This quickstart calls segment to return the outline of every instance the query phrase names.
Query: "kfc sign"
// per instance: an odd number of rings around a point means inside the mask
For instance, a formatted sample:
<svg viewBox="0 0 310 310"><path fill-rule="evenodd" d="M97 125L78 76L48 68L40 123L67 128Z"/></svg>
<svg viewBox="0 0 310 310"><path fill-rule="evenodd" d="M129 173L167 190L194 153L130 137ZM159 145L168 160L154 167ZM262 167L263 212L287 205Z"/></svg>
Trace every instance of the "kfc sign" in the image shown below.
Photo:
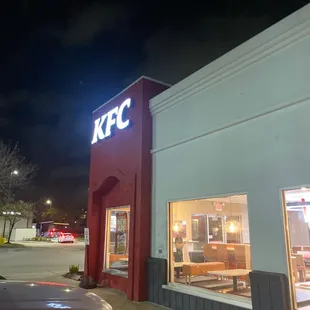
<svg viewBox="0 0 310 310"><path fill-rule="evenodd" d="M126 128L130 125L130 120L126 118L125 110L131 107L132 103L132 99L128 98L118 107L114 108L94 121L94 129L92 141L91 143L94 144L101 140L105 139L111 136L115 125L118 129L122 130Z"/></svg>

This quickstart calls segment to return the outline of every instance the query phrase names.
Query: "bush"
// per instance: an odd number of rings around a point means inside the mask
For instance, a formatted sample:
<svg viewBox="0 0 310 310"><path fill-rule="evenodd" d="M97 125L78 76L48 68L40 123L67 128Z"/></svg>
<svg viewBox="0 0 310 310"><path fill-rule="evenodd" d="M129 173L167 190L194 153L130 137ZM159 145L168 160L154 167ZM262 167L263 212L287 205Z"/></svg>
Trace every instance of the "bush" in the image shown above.
<svg viewBox="0 0 310 310"><path fill-rule="evenodd" d="M79 272L79 265L70 265L69 268L69 273L71 274L75 274Z"/></svg>

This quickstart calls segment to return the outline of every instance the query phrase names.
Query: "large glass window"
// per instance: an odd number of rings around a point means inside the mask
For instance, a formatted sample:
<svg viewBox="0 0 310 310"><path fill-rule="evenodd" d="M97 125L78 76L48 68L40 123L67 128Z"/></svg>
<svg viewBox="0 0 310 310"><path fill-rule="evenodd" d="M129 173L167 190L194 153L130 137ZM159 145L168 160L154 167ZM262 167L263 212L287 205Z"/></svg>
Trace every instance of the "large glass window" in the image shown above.
<svg viewBox="0 0 310 310"><path fill-rule="evenodd" d="M286 213L286 218L288 230L288 237L290 265L291 277L291 285L293 292L294 308L310 309L310 188L303 187L295 190L287 190L283 192L284 206Z"/></svg>
<svg viewBox="0 0 310 310"><path fill-rule="evenodd" d="M106 231L105 250L104 271L115 274L127 277L128 276L129 244L129 234L130 212L130 207L119 207L117 208L112 208L107 210Z"/></svg>
<svg viewBox="0 0 310 310"><path fill-rule="evenodd" d="M249 275L251 268L250 240L249 231L247 197L246 195L237 195L233 196L175 202L171 202L169 208L169 217L170 262L170 274L169 272L170 282L186 285L189 289L198 288L215 292L234 295L238 298L250 301L251 293Z"/></svg>

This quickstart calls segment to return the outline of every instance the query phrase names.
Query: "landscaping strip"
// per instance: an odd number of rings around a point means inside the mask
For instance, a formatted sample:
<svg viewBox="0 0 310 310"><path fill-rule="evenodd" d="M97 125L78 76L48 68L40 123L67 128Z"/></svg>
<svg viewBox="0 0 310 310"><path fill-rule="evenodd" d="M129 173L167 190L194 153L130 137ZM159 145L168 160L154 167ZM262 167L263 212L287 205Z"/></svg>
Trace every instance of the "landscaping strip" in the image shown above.
<svg viewBox="0 0 310 310"><path fill-rule="evenodd" d="M84 274L84 272L83 271L79 271L75 273L70 273L70 272L63 274L63 277L71 279L77 281L81 281Z"/></svg>
<svg viewBox="0 0 310 310"><path fill-rule="evenodd" d="M7 243L3 244L0 244L0 249L3 248L24 248L25 246L26 245L15 243Z"/></svg>

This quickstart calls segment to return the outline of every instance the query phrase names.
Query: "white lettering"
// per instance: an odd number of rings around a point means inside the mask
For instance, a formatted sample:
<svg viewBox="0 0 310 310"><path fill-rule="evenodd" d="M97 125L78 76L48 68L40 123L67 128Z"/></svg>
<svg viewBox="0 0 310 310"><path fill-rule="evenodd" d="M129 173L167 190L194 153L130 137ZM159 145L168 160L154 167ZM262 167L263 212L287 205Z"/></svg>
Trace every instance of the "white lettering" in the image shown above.
<svg viewBox="0 0 310 310"><path fill-rule="evenodd" d="M118 129L122 130L126 128L130 125L130 119L124 119L124 112L125 108L130 108L132 103L132 99L128 98L118 107L114 108L100 118L96 119L94 122L94 127L93 138L91 144L94 144L98 142L98 140L102 140L111 136L112 134L112 128L116 125Z"/></svg>
<svg viewBox="0 0 310 310"><path fill-rule="evenodd" d="M96 119L94 123L95 127L94 128L93 138L91 143L93 144L97 142L99 138L99 140L101 140L105 138L105 136L102 129L103 124L107 116L107 113L100 118Z"/></svg>
<svg viewBox="0 0 310 310"><path fill-rule="evenodd" d="M117 115L117 126L120 130L124 129L129 126L130 121L128 119L124 121L123 120L123 113L125 108L130 108L131 104L131 99L126 99L121 105L119 109L119 111Z"/></svg>
<svg viewBox="0 0 310 310"><path fill-rule="evenodd" d="M114 116L115 114L115 117L118 113L118 106L107 113L107 122L106 126L105 135L106 138L110 136L111 136L112 132L111 131L111 127L116 124L116 120Z"/></svg>

